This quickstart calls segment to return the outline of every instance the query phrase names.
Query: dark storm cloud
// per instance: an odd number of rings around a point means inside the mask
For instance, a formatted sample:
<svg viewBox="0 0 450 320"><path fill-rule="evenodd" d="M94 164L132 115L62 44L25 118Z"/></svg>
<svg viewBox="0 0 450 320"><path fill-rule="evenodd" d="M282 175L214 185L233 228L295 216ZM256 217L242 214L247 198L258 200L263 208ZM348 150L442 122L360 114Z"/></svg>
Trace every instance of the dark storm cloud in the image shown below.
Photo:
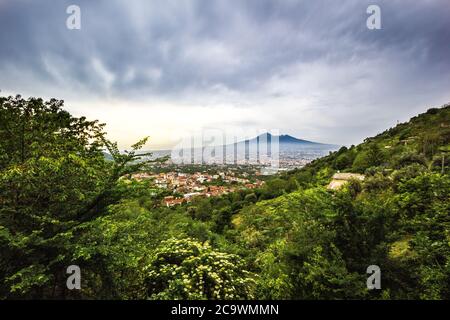
<svg viewBox="0 0 450 320"><path fill-rule="evenodd" d="M280 1L270 0L136 1L102 0L98 1L0 0L0 89L6 92L76 98L101 97L142 100L157 96L175 100L191 99L195 102L208 100L219 103L224 101L243 106L249 105L260 106L259 101L274 101L267 108L267 112L279 102L290 103L299 97L303 98L302 107L321 113L324 107L336 123L351 115L385 107L388 117L394 103L398 108L397 116L410 107L418 109L418 103L435 103L449 97L450 73L450 5L447 0L410 1L396 0L374 1L348 0ZM373 31L366 28L366 8L374 2L382 8L382 30ZM65 26L67 5L80 5L82 17L82 30L68 30ZM366 125L377 130L376 110ZM279 120L294 128L295 122L288 116ZM340 134L345 142L353 132L349 123L347 133ZM331 129L325 120L314 129ZM352 109L350 105L358 105L358 110Z"/></svg>

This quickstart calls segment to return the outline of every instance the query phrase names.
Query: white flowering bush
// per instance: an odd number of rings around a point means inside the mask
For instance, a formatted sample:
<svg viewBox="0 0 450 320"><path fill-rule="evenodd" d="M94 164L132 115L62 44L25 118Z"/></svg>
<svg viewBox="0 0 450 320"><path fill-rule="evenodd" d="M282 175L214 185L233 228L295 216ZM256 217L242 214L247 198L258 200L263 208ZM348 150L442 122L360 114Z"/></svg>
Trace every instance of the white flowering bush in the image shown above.
<svg viewBox="0 0 450 320"><path fill-rule="evenodd" d="M146 281L148 288L149 299L253 299L252 290L254 282L250 273L244 270L240 256L216 251L207 243L201 243L193 239L187 239L171 239L163 242L156 250L152 256L151 261L144 269L146 273Z"/></svg>

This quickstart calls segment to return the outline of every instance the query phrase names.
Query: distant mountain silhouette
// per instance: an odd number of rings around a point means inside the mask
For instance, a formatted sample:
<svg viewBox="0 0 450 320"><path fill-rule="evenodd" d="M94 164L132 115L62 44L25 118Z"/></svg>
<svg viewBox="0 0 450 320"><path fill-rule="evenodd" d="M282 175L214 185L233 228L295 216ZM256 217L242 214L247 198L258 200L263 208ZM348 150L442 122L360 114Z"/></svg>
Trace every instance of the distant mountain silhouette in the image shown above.
<svg viewBox="0 0 450 320"><path fill-rule="evenodd" d="M310 147L325 148L335 148L340 146L331 144L327 144L310 141L296 138L292 136L288 135L281 135L277 136L269 133L264 133L252 139L238 142L238 144L243 143L250 144L257 143L261 141L266 141L269 145L273 139L275 142L277 139L280 146L286 145L291 146L305 147L312 148Z"/></svg>

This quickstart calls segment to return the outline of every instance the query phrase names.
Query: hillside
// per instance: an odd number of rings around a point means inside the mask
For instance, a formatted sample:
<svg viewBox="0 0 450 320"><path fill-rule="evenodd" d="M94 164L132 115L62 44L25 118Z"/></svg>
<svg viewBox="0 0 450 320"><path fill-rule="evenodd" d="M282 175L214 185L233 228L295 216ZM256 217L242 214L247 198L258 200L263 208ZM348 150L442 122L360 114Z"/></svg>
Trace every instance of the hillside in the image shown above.
<svg viewBox="0 0 450 320"><path fill-rule="evenodd" d="M344 147L326 157L317 160L306 167L289 173L268 183L276 184L283 189L282 195L271 200L265 200L244 208L241 212L233 217L233 224L237 231L236 240L252 260L258 262L252 266L261 277L261 288L264 298L317 299L353 298L386 299L450 299L450 181L449 177L450 109L448 105L438 109L432 109L410 120L348 149ZM338 171L365 173L365 181L351 180L339 190L328 190L327 186L333 174ZM382 289L370 291L365 288L365 271L370 264L379 266L382 273Z"/></svg>
<svg viewBox="0 0 450 320"><path fill-rule="evenodd" d="M315 173L323 169L334 171L364 173L368 170L376 168L391 171L407 164L419 163L433 170L448 170L450 158L450 105L446 105L441 108L433 108L424 113L414 117L409 122L400 124L381 133L377 136L365 139L363 143L349 148L343 147L330 155L314 161L304 169L291 172L289 176L294 176L299 173L303 175L307 172Z"/></svg>

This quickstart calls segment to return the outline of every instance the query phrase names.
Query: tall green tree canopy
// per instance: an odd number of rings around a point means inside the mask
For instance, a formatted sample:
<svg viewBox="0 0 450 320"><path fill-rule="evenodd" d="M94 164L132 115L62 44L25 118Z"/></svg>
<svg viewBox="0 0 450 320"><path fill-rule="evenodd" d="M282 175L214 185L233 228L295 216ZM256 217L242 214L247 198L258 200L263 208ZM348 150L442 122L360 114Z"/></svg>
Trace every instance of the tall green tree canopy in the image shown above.
<svg viewBox="0 0 450 320"><path fill-rule="evenodd" d="M53 288L57 290L59 278L64 272L63 268L73 263L70 259L69 244L76 241L75 227L105 213L107 206L119 200L116 187L120 177L137 169L146 163L135 163L139 157L135 151L145 144L145 139L133 146L133 151L122 155L115 144L108 141L103 129L104 125L97 122L71 116L63 107L63 101L53 99L49 101L33 98L27 100L17 97L0 98L0 253L0 297L11 293L20 295L24 293L40 296L45 293L39 291L43 284L54 283ZM104 155L105 149L111 153L114 161L106 161Z"/></svg>

